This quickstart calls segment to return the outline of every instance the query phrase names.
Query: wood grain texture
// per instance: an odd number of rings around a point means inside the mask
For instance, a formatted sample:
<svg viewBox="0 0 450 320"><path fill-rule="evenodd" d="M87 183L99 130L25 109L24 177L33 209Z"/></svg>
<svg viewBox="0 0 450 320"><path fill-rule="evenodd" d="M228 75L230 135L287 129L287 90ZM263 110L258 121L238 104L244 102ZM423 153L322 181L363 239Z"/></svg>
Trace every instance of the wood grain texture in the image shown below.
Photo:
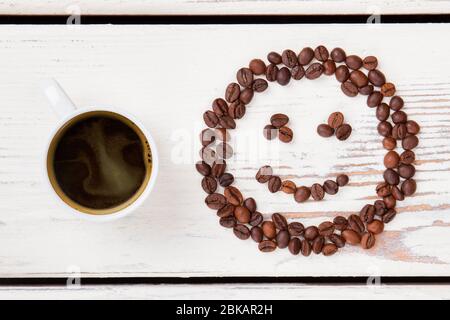
<svg viewBox="0 0 450 320"><path fill-rule="evenodd" d="M118 15L123 14L127 15L160 14L198 14L202 15L215 14L290 14L298 14L302 15L309 14L429 14L440 14L450 12L450 1L444 0L344 0L220 0L139 0L135 1L113 0L80 0L76 1L66 0L24 0L20 1L14 0L2 0L0 4L0 14L19 14L34 15L41 14L62 15L74 14L89 15Z"/></svg>
<svg viewBox="0 0 450 320"><path fill-rule="evenodd" d="M100 299L104 300L115 299L156 299L160 300L170 299L185 300L208 299L206 300L217 299L225 301L245 299L258 300L295 300L332 299L353 300L357 299L380 300L399 300L403 299L412 300L450 299L450 287L446 285L379 285L375 286L341 285L321 285L317 286L296 284L221 284L219 285L120 285L110 286L92 285L69 289L65 287L52 286L10 287L0 287L0 299L54 299L58 300L77 299L84 300Z"/></svg>
<svg viewBox="0 0 450 320"><path fill-rule="evenodd" d="M322 276L329 275L354 276L397 275L450 276L450 139L450 94L448 44L443 40L450 30L450 25L421 25L352 26L342 25L164 26L85 26L78 28L62 26L4 26L0 27L0 197L0 277L39 277L68 276L76 269L84 276ZM215 97L222 96L226 85L234 79L235 71L254 57L263 57L269 51L320 45L341 46L349 53L378 56L381 68L406 100L405 109L410 117L421 124L420 145L417 149L417 194L398 205L400 213L378 239L376 247L368 251L357 248L347 248L331 258L313 256L307 259L291 256L287 250L262 255L251 240L244 242L219 226L217 216L203 204L204 194L200 187L201 178L192 166L198 157L198 135L202 127L201 115ZM375 126L374 110L365 107L365 97L349 98L342 94L334 78L323 77L314 81L302 80L283 87L273 85L249 105L247 114L233 133L235 156L228 164L245 196L253 196L264 215L280 212L307 225L359 210L368 201L374 201L374 187L381 179L383 150ZM40 79L56 77L77 105L110 105L123 108L140 118L154 136L159 147L161 168L156 188L144 205L131 216L113 223L97 224L78 220L59 209L45 187L41 169L45 142L56 120L38 86ZM338 194L319 203L311 201L300 205L284 194L271 194L253 179L257 168L270 163L279 174L305 186L343 172L350 175L351 183ZM295 136L292 144L267 143L260 131L274 112L283 112L289 115ZM315 128L336 110L341 110L355 131L347 142L318 137Z"/></svg>

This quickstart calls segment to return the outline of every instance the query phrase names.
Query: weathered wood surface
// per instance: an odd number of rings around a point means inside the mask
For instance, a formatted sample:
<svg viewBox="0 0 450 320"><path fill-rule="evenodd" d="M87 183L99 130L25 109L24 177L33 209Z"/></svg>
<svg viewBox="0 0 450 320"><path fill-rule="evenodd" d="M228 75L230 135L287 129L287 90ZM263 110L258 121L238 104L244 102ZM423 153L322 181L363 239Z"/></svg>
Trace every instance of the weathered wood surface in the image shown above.
<svg viewBox="0 0 450 320"><path fill-rule="evenodd" d="M66 276L77 270L84 276L316 276L332 275L353 276L394 275L450 276L450 178L449 107L450 95L448 42L443 41L450 31L449 25L389 25L373 27L348 25L230 26L85 26L78 28L62 26L0 26L0 258L0 277L43 277ZM422 125L421 142L417 150L417 194L398 205L400 213L378 239L376 247L368 251L357 248L347 248L333 257L292 257L287 250L262 255L251 240L243 242L235 238L231 231L221 228L214 213L203 204L204 194L199 185L201 178L193 168L198 152L198 133L202 127L201 115L215 97L222 95L226 84L233 80L236 70L254 57L264 57L268 51L322 44L330 47L341 46L349 52L363 56L373 54L379 57L380 67L405 99L408 115ZM332 78L323 77L313 82L302 80L283 87L272 85L268 91L256 97L232 137L240 137L235 156L229 165L245 195L256 198L261 212L267 215L278 211L307 225L359 210L367 201L373 201L375 184L381 179L383 150L375 126L374 110L367 108L363 97L349 98L340 93L339 84ZM129 217L113 223L97 224L78 220L58 209L44 186L41 169L44 143L56 120L38 86L40 79L56 77L78 105L111 105L124 108L139 117L153 134L160 149L161 170L155 190L143 207ZM280 175L308 185L343 172L350 174L351 184L321 203L311 202L298 205L287 195L270 193L253 179L257 168L270 163ZM289 115L295 135L294 143L282 145L264 140L260 131L271 115L280 111ZM341 110L355 130L347 142L320 138L314 129L335 110ZM255 137L249 152L245 152L246 133ZM270 156L262 151L268 146L274 149ZM284 159L277 162L278 154Z"/></svg>
<svg viewBox="0 0 450 320"><path fill-rule="evenodd" d="M14 0L7 1L3 0L0 4L0 14L51 14L66 15L72 13L90 15L94 14L115 15L128 14L132 15L153 14L199 14L203 15L212 14L298 14L302 15L309 14L421 14L428 13L440 14L450 12L450 1L430 0L317 0L197 0L140 0L134 1L112 0L80 0L76 1L64 0L24 0L20 1Z"/></svg>

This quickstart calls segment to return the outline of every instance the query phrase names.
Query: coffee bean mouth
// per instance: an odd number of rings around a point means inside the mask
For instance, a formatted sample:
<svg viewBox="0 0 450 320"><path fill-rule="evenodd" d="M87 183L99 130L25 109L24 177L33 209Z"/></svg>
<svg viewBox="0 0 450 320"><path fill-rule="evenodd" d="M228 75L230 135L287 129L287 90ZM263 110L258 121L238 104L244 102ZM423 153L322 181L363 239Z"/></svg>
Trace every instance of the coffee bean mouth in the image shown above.
<svg viewBox="0 0 450 320"><path fill-rule="evenodd" d="M200 153L202 160L196 164L196 169L203 177L201 184L204 191L208 194L205 200L206 205L217 212L221 226L232 229L237 238L245 240L250 238L257 242L260 252L272 252L277 249L289 248L290 254L308 256L312 253L331 256L346 245L359 245L365 250L375 246L376 238L383 232L385 224L391 222L397 214L396 205L416 192L415 169L415 154L412 150L418 146L419 125L403 112L404 100L396 94L396 88L378 68L378 59L372 55L362 58L356 55L347 55L342 48L334 48L330 53L325 46L321 45L314 49L306 46L297 55L293 50L285 49L282 53L270 52L267 56L268 65L261 59L252 59L247 67L240 68L236 74L237 82L230 83L225 90L224 97L215 99L211 108L202 115L207 128L201 134L202 149ZM347 217L337 216L331 221L323 221L317 226L304 226L300 221L289 222L281 213L273 213L271 219L265 220L257 207L256 201L252 197L245 198L239 189L234 186L234 176L228 172L225 160L231 158L233 151L228 143L228 131L237 128L236 120L243 118L254 94L266 91L270 82L285 86L292 80L315 80L323 75L330 76L334 74L341 87L342 92L349 97L360 95L367 96L367 106L373 109L378 122L377 130L382 139L382 145L387 151L383 161L385 168L381 182L377 184L375 191L377 199L372 203L365 204L358 214L352 214ZM311 186L298 186L291 180L282 181L267 164L259 169L255 177L258 182L267 184L270 193L282 192L292 195L296 202L301 203L309 200L320 201L326 196L338 194L339 188L350 183L347 174L339 174L335 180L327 180L322 184L316 183ZM351 126L345 122L342 112L333 112L327 122L317 127L317 133L324 138L335 135L338 140L346 140L352 132ZM280 113L272 115L263 132L268 141L277 137L283 142L291 142L294 133L287 125L290 117ZM405 150L399 154L396 150L399 144ZM211 146L220 141L215 150ZM224 188L222 192L218 191L219 186Z"/></svg>

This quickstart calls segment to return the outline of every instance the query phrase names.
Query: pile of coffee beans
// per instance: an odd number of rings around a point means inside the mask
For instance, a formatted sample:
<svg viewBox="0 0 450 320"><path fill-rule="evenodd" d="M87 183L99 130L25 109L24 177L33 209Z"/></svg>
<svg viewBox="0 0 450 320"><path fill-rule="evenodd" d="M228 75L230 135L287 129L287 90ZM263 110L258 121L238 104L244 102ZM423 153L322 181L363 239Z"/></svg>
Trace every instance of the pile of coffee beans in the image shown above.
<svg viewBox="0 0 450 320"><path fill-rule="evenodd" d="M342 141L348 139L352 132L352 127L348 124L344 123L344 115L340 112L334 112L329 116L327 124L320 124L317 128L317 132L320 136L325 137L330 137L335 135L337 139Z"/></svg>
<svg viewBox="0 0 450 320"><path fill-rule="evenodd" d="M417 136L421 128L415 121L409 119L403 110L404 100L396 94L395 85L386 81L386 77L378 68L377 57L369 56L363 59L356 55L347 55L342 48L334 48L330 53L327 48L321 45L314 49L308 47L304 48L298 53L288 49L281 53L271 52L267 55L267 63L260 59L252 59L248 66L239 69L236 75L237 81L229 84L225 90L224 99L220 98L213 101L212 108L203 114L204 121L207 127L201 134L202 149L200 153L202 160L196 164L196 169L203 177L201 184L207 195L205 202L209 208L216 210L220 225L226 228L231 228L236 237L243 240L251 238L258 243L259 250L263 252L271 252L277 249L287 248L294 255L310 256L311 252L330 256L346 245L359 245L366 250L373 247L379 234L383 232L385 224L393 220L397 213L395 208L398 201L402 201L416 192L415 169L415 154L413 150L419 143ZM383 138L382 145L388 151L384 158L385 170L380 183L376 187L377 199L373 202L365 204L358 214L352 213L348 217L337 216L331 221L325 221L316 226L305 226L299 222L288 222L286 218L279 213L272 214L271 219L266 220L258 210L256 202L252 197L245 198L239 189L233 186L234 178L228 171L225 160L232 156L232 151L227 142L227 130L236 129L236 121L245 115L246 107L251 101L254 95L267 90L269 82L276 82L283 86L288 85L290 81L305 78L309 80L317 79L323 75L330 76L334 75L341 84L341 89L346 96L353 97L359 94L367 96L367 106L374 109L376 117L379 121L377 128L378 132ZM337 192L339 187L348 184L348 177L344 175L337 176L336 181L328 180L322 185L316 184L310 187L298 187L291 181L282 181L279 176L274 176L272 168L266 165L257 172L256 179L262 183L268 183L269 191L274 192L281 191L293 194L296 200L304 201L310 197L316 200L323 198L324 193L332 194ZM344 124L339 115L335 113L327 125L335 130ZM345 137L352 131L347 128L339 137ZM400 153L395 151L399 143L404 150Z"/></svg>
<svg viewBox="0 0 450 320"><path fill-rule="evenodd" d="M279 140L285 143L291 142L293 138L293 131L286 125L289 121L289 117L284 114L278 113L273 115L272 115L270 120L271 124L265 126L263 130L264 137L268 140L273 140L278 136Z"/></svg>

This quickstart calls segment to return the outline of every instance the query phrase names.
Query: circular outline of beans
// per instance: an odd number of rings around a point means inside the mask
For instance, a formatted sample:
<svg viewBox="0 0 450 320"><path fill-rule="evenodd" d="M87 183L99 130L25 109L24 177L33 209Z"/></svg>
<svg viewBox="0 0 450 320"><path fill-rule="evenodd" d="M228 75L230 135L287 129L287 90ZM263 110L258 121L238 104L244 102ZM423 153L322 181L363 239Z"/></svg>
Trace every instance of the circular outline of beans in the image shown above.
<svg viewBox="0 0 450 320"><path fill-rule="evenodd" d="M321 45L314 50L309 47L303 48L298 55L293 51L288 49L281 54L270 52L267 57L268 65L259 59L253 59L248 66L237 71L237 83L230 83L225 90L225 99L219 98L215 99L212 105L212 110L205 111L203 118L208 128L203 130L201 134L202 149L201 154L202 160L196 163L196 168L203 176L202 187L208 193L205 202L209 208L216 210L222 226L233 229L234 234L240 239L245 240L251 238L258 243L259 251L271 252L278 248L288 248L291 254L309 256L312 252L330 257L346 244L353 245L361 245L365 250L374 247L376 236L384 230L384 225L395 218L397 201L401 201L415 193L416 187L413 149L418 145L419 124L409 119L402 109L404 105L403 99L395 94L395 85L387 82L383 73L377 69L378 59L372 55L362 59L355 55L348 55L340 48L335 48L329 53L327 48ZM351 98L360 94L367 96L367 105L376 110L376 117L380 121L376 129L383 138L383 147L388 150L384 158L385 170L383 174L383 181L376 186L376 194L378 199L363 206L358 214L351 214L346 218L338 215L331 221L325 221L316 226L305 227L299 222L288 222L282 214L274 213L268 221L257 210L256 201L252 198L244 198L239 189L231 185L234 181L233 175L226 172L226 161L215 161L217 154L209 153L212 159L206 159L208 145L216 140L214 136L205 139L205 133L211 133L215 127L222 132L221 148L225 147L227 130L236 128L236 121L245 115L246 105L252 100L254 93L266 91L269 82L277 82L281 85L287 85L291 79L298 80L305 78L311 80L318 78L323 74L330 76L334 74L341 85L342 92ZM400 155L395 150L398 140L405 151ZM225 188L223 194L216 192L218 184ZM390 97L389 103L384 103L382 99ZM223 150L222 156L231 156ZM388 120L389 116L394 125ZM368 72L361 72L362 68Z"/></svg>

